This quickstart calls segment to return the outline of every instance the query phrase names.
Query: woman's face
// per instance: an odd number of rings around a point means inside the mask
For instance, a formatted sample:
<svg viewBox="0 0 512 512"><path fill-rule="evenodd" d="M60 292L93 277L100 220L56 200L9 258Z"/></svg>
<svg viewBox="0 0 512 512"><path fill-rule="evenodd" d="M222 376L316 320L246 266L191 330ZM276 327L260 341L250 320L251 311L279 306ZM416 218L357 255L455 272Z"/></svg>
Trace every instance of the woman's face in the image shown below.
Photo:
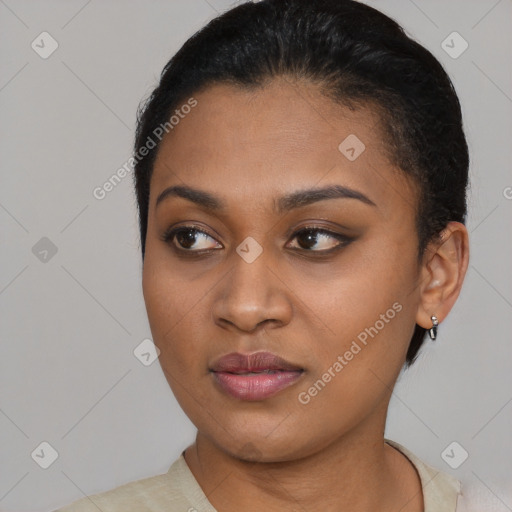
<svg viewBox="0 0 512 512"><path fill-rule="evenodd" d="M246 91L226 85L213 86L194 96L197 106L181 110L180 120L162 141L151 180L148 228L143 276L143 290L154 341L160 350L160 363L178 401L203 436L233 456L251 458L249 447L264 461L290 460L317 452L354 429L382 432L389 396L403 363L414 327L420 296L418 289L417 235L415 225L416 193L404 175L385 159L386 147L376 115L370 110L351 111L322 96L313 85L293 85L281 79L259 90Z"/></svg>

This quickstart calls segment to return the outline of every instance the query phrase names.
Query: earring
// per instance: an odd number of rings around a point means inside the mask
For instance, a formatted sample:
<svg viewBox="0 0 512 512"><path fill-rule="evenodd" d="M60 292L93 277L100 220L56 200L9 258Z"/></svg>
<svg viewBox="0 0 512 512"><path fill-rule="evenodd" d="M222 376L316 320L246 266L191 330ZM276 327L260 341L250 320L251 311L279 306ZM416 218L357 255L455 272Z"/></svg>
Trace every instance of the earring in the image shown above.
<svg viewBox="0 0 512 512"><path fill-rule="evenodd" d="M439 324L438 320L436 316L432 315L431 318L432 322L432 326L429 330L429 335L431 339L431 340L435 340L437 336L437 328Z"/></svg>

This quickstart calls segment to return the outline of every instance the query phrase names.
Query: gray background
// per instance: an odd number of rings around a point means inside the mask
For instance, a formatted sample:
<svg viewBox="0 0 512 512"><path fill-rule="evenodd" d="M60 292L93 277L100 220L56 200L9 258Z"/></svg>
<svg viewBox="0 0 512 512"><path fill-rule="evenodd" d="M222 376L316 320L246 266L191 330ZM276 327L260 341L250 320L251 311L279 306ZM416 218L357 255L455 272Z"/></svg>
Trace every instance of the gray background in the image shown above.
<svg viewBox="0 0 512 512"><path fill-rule="evenodd" d="M130 157L137 103L150 92L164 64L188 37L231 3L227 0L137 1L30 1L0 0L1 65L0 92L0 156L3 176L0 192L1 255L0 278L1 336L0 375L0 511L48 511L84 496L165 471L194 436L194 428L177 404L157 362L145 367L132 353L142 340L151 337L141 292L141 263L131 173L101 201L92 194ZM375 0L369 3L393 17L440 59L452 77L463 104L466 130L472 156L469 228L471 235L471 262L462 295L448 319L442 324L438 341L428 344L417 364L402 375L393 395L386 435L409 448L427 462L461 479L475 495L489 503L487 510L512 511L512 445L511 326L512 308L510 223L512 206L511 144L512 136L512 4L511 0ZM450 468L440 454L454 440L470 454L458 469ZM455 30L469 43L469 48L456 59L447 54L440 44ZM60 454L48 469L42 469L30 455L45 440ZM60 46L45 60L30 45L46 30ZM43 253L49 247L47 237L58 251Z"/></svg>

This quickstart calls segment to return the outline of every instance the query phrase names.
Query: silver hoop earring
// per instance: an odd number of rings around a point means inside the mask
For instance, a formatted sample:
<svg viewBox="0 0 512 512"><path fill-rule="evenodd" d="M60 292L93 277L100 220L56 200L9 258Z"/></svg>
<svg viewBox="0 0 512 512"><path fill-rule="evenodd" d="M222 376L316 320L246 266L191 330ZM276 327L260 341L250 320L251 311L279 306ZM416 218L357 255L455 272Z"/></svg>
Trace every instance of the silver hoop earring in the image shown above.
<svg viewBox="0 0 512 512"><path fill-rule="evenodd" d="M432 315L431 318L432 322L432 326L429 330L429 335L431 339L431 340L435 340L437 336L437 329L439 324L438 320L436 316Z"/></svg>

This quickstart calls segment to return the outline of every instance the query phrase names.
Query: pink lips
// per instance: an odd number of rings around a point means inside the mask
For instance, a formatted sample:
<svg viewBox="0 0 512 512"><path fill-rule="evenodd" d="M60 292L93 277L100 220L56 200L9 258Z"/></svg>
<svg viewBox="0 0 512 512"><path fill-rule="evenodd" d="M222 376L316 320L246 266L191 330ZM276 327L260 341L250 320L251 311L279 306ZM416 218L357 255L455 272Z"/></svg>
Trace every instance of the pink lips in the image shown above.
<svg viewBox="0 0 512 512"><path fill-rule="evenodd" d="M269 352L259 352L251 354L230 353L217 360L210 369L216 382L225 393L237 399L253 401L262 400L271 396L293 384L302 376L303 369L294 365L279 357Z"/></svg>

